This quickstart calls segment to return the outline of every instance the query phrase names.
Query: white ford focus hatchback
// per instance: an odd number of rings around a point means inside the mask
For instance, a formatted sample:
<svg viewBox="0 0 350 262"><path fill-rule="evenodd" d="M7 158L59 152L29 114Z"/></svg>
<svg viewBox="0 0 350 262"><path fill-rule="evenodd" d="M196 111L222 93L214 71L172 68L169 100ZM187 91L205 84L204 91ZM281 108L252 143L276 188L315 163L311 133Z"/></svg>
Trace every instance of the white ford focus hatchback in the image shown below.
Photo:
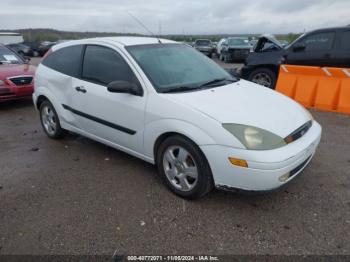
<svg viewBox="0 0 350 262"><path fill-rule="evenodd" d="M251 191L265 191L275 189L287 183L295 177L308 165L314 154L321 137L321 127L303 107L290 99L274 91L243 80L236 79L207 57L188 46L167 40L139 37L119 37L82 40L63 43L53 47L45 57L36 72L35 82L34 103L39 112L43 129L50 138L62 138L69 130L106 144L149 162L157 165L161 178L173 192L183 197L193 199L203 196L215 187L226 189L239 189Z"/></svg>

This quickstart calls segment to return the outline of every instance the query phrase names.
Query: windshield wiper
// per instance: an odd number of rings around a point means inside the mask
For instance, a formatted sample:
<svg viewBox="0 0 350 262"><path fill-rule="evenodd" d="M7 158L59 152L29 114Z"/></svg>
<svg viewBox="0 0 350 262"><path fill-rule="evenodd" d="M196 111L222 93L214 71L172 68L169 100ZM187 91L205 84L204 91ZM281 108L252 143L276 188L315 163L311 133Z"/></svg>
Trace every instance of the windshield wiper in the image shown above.
<svg viewBox="0 0 350 262"><path fill-rule="evenodd" d="M178 92L189 91L194 90L199 88L196 86L179 86L181 87L176 87L167 89L163 91L160 92L165 93L174 93Z"/></svg>
<svg viewBox="0 0 350 262"><path fill-rule="evenodd" d="M218 78L213 80L212 80L204 83L199 86L199 88L207 87L211 87L211 86L216 84L219 83L226 81L228 81L233 82L231 83L238 81L234 79L224 78Z"/></svg>
<svg viewBox="0 0 350 262"><path fill-rule="evenodd" d="M171 88L170 88L160 92L165 93L171 93L188 91L195 90L199 90L208 87L213 87L217 86L214 84L220 83L226 81L233 82L231 83L238 81L237 79L221 78L217 78L219 79L216 79L209 81L197 86L183 86Z"/></svg>

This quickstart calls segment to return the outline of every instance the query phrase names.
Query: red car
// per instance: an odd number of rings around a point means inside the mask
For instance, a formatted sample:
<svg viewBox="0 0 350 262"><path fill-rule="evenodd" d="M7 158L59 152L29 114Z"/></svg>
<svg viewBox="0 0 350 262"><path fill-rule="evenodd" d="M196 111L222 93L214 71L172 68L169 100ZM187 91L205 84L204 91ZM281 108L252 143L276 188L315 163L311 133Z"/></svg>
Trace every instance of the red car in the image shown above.
<svg viewBox="0 0 350 262"><path fill-rule="evenodd" d="M15 100L23 98L29 97L33 94L34 88L33 81L36 67L30 65L20 56L4 46L0 44L0 102L10 100Z"/></svg>

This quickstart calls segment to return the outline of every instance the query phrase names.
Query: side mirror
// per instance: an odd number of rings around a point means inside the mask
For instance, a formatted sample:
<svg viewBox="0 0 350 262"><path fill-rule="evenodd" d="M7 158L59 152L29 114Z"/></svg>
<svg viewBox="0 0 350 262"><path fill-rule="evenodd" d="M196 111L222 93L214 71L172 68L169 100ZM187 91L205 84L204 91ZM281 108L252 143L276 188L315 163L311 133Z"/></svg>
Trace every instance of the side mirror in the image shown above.
<svg viewBox="0 0 350 262"><path fill-rule="evenodd" d="M300 43L296 43L295 45L294 43L293 50L295 52L297 52L304 51L306 48L305 44Z"/></svg>
<svg viewBox="0 0 350 262"><path fill-rule="evenodd" d="M109 92L116 93L126 93L138 96L142 96L143 94L143 93L142 89L137 86L136 84L126 81L114 81L110 83L109 83L107 87L107 89Z"/></svg>

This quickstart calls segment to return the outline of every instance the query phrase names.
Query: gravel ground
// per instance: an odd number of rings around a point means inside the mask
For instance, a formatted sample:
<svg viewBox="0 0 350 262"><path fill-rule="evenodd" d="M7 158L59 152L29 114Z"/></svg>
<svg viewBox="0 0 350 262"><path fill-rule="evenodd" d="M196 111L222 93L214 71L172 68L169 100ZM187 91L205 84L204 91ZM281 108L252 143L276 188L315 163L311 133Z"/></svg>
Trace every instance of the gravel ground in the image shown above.
<svg viewBox="0 0 350 262"><path fill-rule="evenodd" d="M39 123L39 118L30 101L0 103L0 254L112 254L116 251L120 254L317 254L350 254L350 117L333 113L312 111L314 117L323 125L323 136L317 153L308 168L286 188L278 192L256 196L249 196L219 191L215 191L205 198L197 201L185 201L171 194L161 182L153 166L123 153L88 139L72 134L63 140L50 140L44 134Z"/></svg>

